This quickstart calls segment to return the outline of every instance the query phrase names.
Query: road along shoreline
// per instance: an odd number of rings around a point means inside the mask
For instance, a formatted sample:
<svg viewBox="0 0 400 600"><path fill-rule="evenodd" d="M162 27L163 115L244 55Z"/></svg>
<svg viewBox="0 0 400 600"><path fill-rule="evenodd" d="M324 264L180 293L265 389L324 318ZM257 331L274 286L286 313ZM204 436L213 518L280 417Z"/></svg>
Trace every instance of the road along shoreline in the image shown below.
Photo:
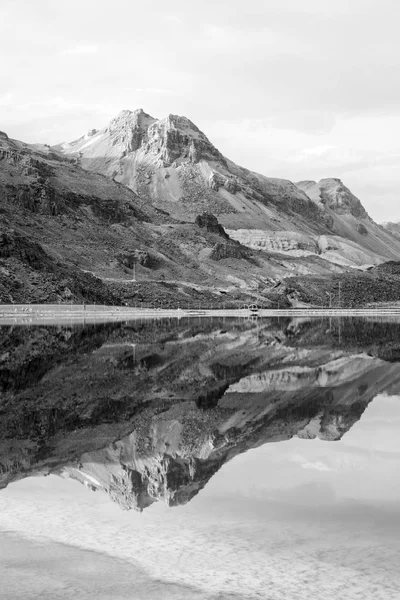
<svg viewBox="0 0 400 600"><path fill-rule="evenodd" d="M49 304L43 305L25 304L23 305L0 305L0 325L24 324L71 323L90 323L147 319L184 318L196 317L201 318L223 317L246 318L299 317L361 317L400 318L400 307L354 309L336 308L309 308L269 309L257 308L253 306L235 309L182 309L138 308L95 305L67 305Z"/></svg>

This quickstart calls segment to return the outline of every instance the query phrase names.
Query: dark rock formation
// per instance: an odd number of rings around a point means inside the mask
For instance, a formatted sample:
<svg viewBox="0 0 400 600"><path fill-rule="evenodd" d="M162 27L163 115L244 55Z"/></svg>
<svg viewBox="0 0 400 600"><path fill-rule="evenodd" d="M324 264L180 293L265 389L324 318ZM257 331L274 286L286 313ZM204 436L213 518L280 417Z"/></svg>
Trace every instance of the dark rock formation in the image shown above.
<svg viewBox="0 0 400 600"><path fill-rule="evenodd" d="M368 235L368 231L364 224L360 223L357 226L357 231L362 235Z"/></svg>
<svg viewBox="0 0 400 600"><path fill-rule="evenodd" d="M237 183L233 178L229 178L224 182L224 186L227 190L228 191L233 194L236 194L239 188Z"/></svg>
<svg viewBox="0 0 400 600"><path fill-rule="evenodd" d="M249 251L244 248L244 247L237 243L228 243L218 242L213 248L210 255L210 259L217 261L230 258L241 259L248 259L250 255Z"/></svg>
<svg viewBox="0 0 400 600"><path fill-rule="evenodd" d="M217 234L225 238L225 239L229 239L229 237L226 233L224 229L219 223L217 218L213 214L204 212L196 217L195 222L200 228L205 228L208 232Z"/></svg>

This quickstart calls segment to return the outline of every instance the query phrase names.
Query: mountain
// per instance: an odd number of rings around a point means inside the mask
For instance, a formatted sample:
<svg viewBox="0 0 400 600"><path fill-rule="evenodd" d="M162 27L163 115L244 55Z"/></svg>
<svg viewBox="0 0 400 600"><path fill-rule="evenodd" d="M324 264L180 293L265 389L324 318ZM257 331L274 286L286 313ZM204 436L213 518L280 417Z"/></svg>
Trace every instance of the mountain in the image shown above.
<svg viewBox="0 0 400 600"><path fill-rule="evenodd" d="M345 327L334 320L327 329L320 320L272 319L257 323L241 320L213 319L202 323L173 321L117 323L85 327L2 327L0 332L0 488L22 478L52 473L76 479L92 490L102 490L123 508L142 510L154 502L161 500L172 506L189 502L222 466L239 454L266 443L274 443L297 436L307 439L318 438L329 441L340 439L358 420L369 403L381 392L396 393L400 384L398 323L366 322L349 319Z"/></svg>
<svg viewBox="0 0 400 600"><path fill-rule="evenodd" d="M338 296L336 289L344 290L341 299L352 305L398 301L400 297L400 275L393 263L389 270L380 270L380 264L400 258L400 240L370 218L357 198L337 179L293 183L286 180L269 178L238 166L222 155L202 132L188 118L171 115L159 121L141 111L122 111L105 129L91 131L77 140L53 147L16 141L0 131L0 303L81 302L173 307L179 304L193 307L238 306L251 301L270 307L304 304L326 305L328 296Z"/></svg>
<svg viewBox="0 0 400 600"><path fill-rule="evenodd" d="M268 289L289 272L328 274L344 270L316 256L300 257L252 251L229 237L214 215L203 211L204 206L193 206L193 220L183 220L150 203L143 190L140 195L113 178L79 167L80 159L63 154L46 146L31 145L11 139L4 133L0 133L0 299L2 303L20 302L96 302L170 306L175 307L177 303L208 306L228 301L240 303L249 300L261 300L263 290ZM135 148L141 141L141 119L137 124L128 121L125 129L118 126L119 142L114 148L120 157L121 148ZM98 140L99 134L91 132L85 142ZM105 151L112 153L111 141ZM132 282L135 273L137 281Z"/></svg>
<svg viewBox="0 0 400 600"><path fill-rule="evenodd" d="M316 255L339 265L358 266L375 264L400 257L400 242L396 240L370 218L361 203L339 179L324 179L319 182L305 181L294 184L288 180L269 178L238 166L221 154L195 124L185 117L171 115L158 121L140 109L135 112L124 110L103 129L95 130L75 141L54 147L58 151L74 157L84 169L101 173L126 185L153 206L167 212L170 217L192 221L199 212L208 211L216 216L231 238L250 248L298 256Z"/></svg>
<svg viewBox="0 0 400 600"><path fill-rule="evenodd" d="M394 236L397 238L400 238L400 223L398 222L385 222L381 224L382 227L388 231Z"/></svg>

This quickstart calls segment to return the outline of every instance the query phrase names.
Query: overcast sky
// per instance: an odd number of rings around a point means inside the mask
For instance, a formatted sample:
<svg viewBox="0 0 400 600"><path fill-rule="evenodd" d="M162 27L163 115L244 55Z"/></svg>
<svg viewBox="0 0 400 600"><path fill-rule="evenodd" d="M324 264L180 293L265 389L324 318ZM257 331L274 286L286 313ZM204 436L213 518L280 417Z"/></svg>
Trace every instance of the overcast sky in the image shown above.
<svg viewBox="0 0 400 600"><path fill-rule="evenodd" d="M0 127L12 137L30 142L55 143L76 138L92 127L101 128L122 109L142 108L159 119L171 113L185 115L195 122L222 152L237 163L267 175L299 180L333 176L341 178L362 201L375 220L400 220L398 204L400 143L400 38L399 34L400 4L397 0L203 0L198 2L181 0L135 2L131 0L0 0Z"/></svg>

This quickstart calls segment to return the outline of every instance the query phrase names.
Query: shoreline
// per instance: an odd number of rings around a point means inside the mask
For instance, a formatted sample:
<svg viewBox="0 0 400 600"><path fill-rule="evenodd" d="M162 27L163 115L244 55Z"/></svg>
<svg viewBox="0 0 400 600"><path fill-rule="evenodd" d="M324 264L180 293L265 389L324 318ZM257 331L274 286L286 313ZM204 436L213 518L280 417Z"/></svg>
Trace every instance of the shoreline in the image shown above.
<svg viewBox="0 0 400 600"><path fill-rule="evenodd" d="M312 308L266 309L254 307L246 307L235 309L182 309L140 308L91 305L22 304L20 305L0 305L0 325L31 324L55 324L59 323L82 324L94 324L102 322L110 322L140 320L196 318L240 318L249 319L283 317L355 317L400 318L400 307L372 308Z"/></svg>

